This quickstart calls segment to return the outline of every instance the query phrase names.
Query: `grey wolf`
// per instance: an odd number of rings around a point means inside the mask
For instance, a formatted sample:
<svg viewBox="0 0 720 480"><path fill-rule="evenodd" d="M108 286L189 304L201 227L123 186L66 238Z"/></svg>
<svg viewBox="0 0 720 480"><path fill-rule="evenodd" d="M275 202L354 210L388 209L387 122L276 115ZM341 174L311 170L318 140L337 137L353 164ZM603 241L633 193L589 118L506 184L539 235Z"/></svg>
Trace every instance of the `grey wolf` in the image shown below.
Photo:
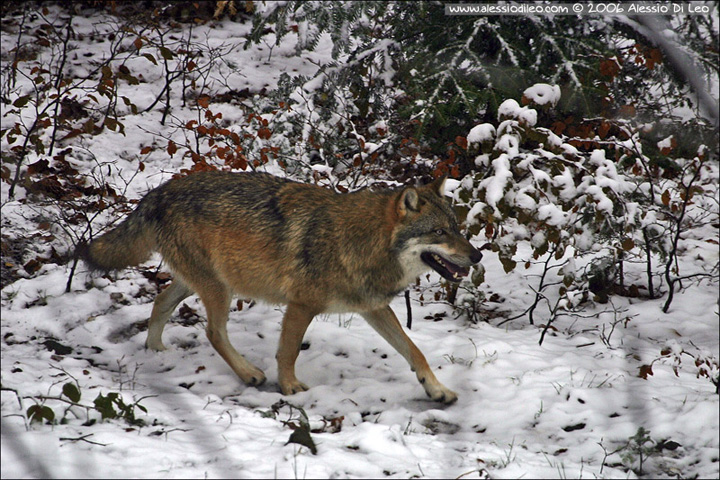
<svg viewBox="0 0 720 480"><path fill-rule="evenodd" d="M266 380L265 374L236 351L229 340L226 327L232 294L286 306L277 353L279 387L285 396L309 389L295 375L295 364L306 329L315 316L324 312L357 312L407 360L430 399L452 404L458 397L435 377L422 353L404 331L388 303L421 274L433 269L449 281L458 282L483 255L461 234L456 216L443 193L444 177L424 186L376 192L368 190L339 194L319 186L304 184L262 173L205 172L174 179L150 191L121 225L80 248L78 253L92 269L108 271L137 265L147 260L152 251L159 251L174 274L174 282L157 296L149 322L146 347L157 351L166 349L161 339L162 329L179 303L195 292L207 308L207 335L214 348L245 383L258 386Z"/></svg>

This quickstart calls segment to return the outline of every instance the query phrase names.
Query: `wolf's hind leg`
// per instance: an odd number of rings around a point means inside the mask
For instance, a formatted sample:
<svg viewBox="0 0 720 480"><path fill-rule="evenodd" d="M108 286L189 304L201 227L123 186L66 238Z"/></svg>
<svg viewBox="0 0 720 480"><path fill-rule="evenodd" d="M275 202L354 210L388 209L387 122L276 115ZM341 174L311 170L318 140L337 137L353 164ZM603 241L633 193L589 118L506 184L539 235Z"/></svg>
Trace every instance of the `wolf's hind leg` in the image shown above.
<svg viewBox="0 0 720 480"><path fill-rule="evenodd" d="M295 373L295 363L301 347L303 337L314 316L318 313L315 310L299 304L293 303L289 303L283 319L278 351L276 357L278 365L278 379L281 390L284 395L290 395L299 392L308 390L309 387L297 379Z"/></svg>
<svg viewBox="0 0 720 480"><path fill-rule="evenodd" d="M166 349L161 338L164 327L166 323L179 303L194 292L182 282L176 278L173 283L156 297L149 322L148 329L148 334L146 342L146 347L156 351L161 351Z"/></svg>
<svg viewBox="0 0 720 480"><path fill-rule="evenodd" d="M393 347L407 360L428 395L432 400L449 404L457 401L457 394L439 382L430 368L423 354L406 334L391 308L388 306L383 308L362 314L368 323Z"/></svg>
<svg viewBox="0 0 720 480"><path fill-rule="evenodd" d="M227 323L230 304L232 296L229 290L220 282L216 283L205 279L202 288L198 288L198 293L206 308L208 320L206 331L208 338L215 349L241 379L248 385L258 386L265 382L266 378L262 371L244 358L230 343L227 332Z"/></svg>

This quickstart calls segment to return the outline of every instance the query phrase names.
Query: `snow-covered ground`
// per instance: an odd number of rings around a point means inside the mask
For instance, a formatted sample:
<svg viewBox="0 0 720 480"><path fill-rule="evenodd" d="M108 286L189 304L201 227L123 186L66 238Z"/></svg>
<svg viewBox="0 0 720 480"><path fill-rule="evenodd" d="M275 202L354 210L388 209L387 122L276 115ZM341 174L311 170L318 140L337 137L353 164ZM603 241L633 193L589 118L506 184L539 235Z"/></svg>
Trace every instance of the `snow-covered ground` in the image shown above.
<svg viewBox="0 0 720 480"><path fill-rule="evenodd" d="M333 315L316 319L305 337L310 346L298 357L298 376L313 388L287 399L277 392L275 354L282 309L263 305L232 312L229 332L237 348L268 374L269 382L259 388L243 386L209 344L199 323L184 327L177 315L165 331L168 352L146 352L141 324L151 313L151 297L132 298L146 280L132 271L122 273L118 281L64 295L65 267L55 267L37 279L21 280L5 289L3 308L2 387L16 389L20 395L57 395L71 374L78 383L85 402L90 403L98 394L121 390L127 404L140 398L148 413L139 415L149 426L132 428L117 419L84 427L85 412L76 408L67 425L29 425L21 415L33 402L4 390L3 397L3 432L3 477L113 477L375 478L394 477L452 478L486 472L493 478L591 477L624 478L635 474L626 472L619 452L604 460L604 453L620 448L642 425L654 440L679 443L677 449L657 451L645 465L646 470L706 478L718 476L718 398L711 383L682 368L675 377L670 365L657 365L648 380L637 377L640 365L657 357L664 339L689 342L717 353L716 291L695 291L680 297L670 315L660 313L661 301L626 305L633 321L616 329L607 348L592 330L598 322L581 320L538 345L539 330L518 320L504 328L492 326L498 319L474 325L448 317L438 322L424 317L447 311L446 306L414 304L412 336L444 383L460 394L459 402L446 408L429 401L402 358L358 317ZM313 434L318 455L288 440L292 431L281 423L291 415L290 407L282 407L276 419L262 415L283 398L306 411L312 428L329 431ZM530 290L516 287L524 280L505 275L489 254L486 290L504 295L503 308L515 313L529 301ZM74 351L59 356L42 344L50 336ZM186 303L203 317L203 306L195 299ZM403 318L404 299L398 299L392 306ZM47 305L25 306L42 294ZM334 418L341 430L330 434ZM47 402L60 412L60 402ZM122 301L110 299L120 293Z"/></svg>
<svg viewBox="0 0 720 480"><path fill-rule="evenodd" d="M485 253L485 323L456 318L448 305L419 299L422 292L440 280L435 273L412 290L413 326L409 333L444 384L459 394L458 402L447 407L429 401L404 360L356 315L321 315L310 325L297 365L298 378L312 388L288 398L278 393L275 356L283 308L258 303L232 307L228 329L235 348L266 372L269 381L258 388L245 386L211 347L204 333L204 307L195 296L188 299L183 313L176 312L163 333L168 350L157 354L143 347L156 287L138 270L121 270L112 281L80 270L69 293L64 292L70 266L47 263L33 278L21 278L2 289L2 477L205 478L635 478L641 461L638 431L641 426L651 440L644 445L642 470L655 477L712 478L720 477L720 430L717 390L686 355L675 373L671 358L655 361L663 348L720 357L717 285L702 284L679 293L667 315L660 311L664 301L612 297L613 305L596 305L582 315L560 317L541 346L538 342L543 325L530 326L525 318L502 322L528 308L541 264L505 274L495 254ZM330 58L327 38L305 63L294 56L292 37L269 53L268 46L241 47L250 26L224 21L195 27L197 35L211 42L238 41L225 60L243 68L231 78L238 90L272 88L283 71L311 72ZM111 132L79 141L100 163L114 161L132 174L140 148L158 141L160 111L124 118L126 136ZM40 397L61 397L66 383L76 384L82 397L76 403L91 406L96 397L118 391L125 405L138 404L133 413L144 425L132 425L120 419L102 420L96 410L72 406L61 423L29 422L26 413L37 402L51 407L59 421L69 404ZM127 195L135 199L189 164L160 150L144 159L145 169L131 182ZM7 184L2 182L2 230L30 237L38 231L21 189L16 200L7 202ZM163 85L148 62L144 83L129 88L137 105L153 100ZM717 244L706 243L683 255L681 269L699 260L717 262ZM316 452L289 439L306 414ZM212 105L231 122L243 115L234 106ZM391 304L404 324L405 303L401 295ZM518 248L519 263L531 258L530 249ZM640 366L651 364L652 375L640 378ZM3 34L3 63L11 41ZM75 30L90 29L94 18ZM158 266L159 256L146 265Z"/></svg>

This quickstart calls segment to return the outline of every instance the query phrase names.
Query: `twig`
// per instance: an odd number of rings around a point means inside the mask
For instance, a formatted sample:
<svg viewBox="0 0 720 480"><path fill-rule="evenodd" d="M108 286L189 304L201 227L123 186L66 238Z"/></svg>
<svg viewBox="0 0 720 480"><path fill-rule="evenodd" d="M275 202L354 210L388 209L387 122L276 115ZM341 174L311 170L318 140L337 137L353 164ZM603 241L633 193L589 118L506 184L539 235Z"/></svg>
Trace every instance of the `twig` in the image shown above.
<svg viewBox="0 0 720 480"><path fill-rule="evenodd" d="M23 409L22 398L18 392L18 391L12 388L6 387L0 387L0 391L9 391L15 393L16 396L19 404L20 409Z"/></svg>
<svg viewBox="0 0 720 480"><path fill-rule="evenodd" d="M89 434L80 436L80 437L73 438L69 437L60 437L59 440L62 441L70 441L74 442L81 441L88 442L86 443L102 446L106 446L109 444L105 444L98 442L96 442L86 439L94 434L91 433Z"/></svg>
<svg viewBox="0 0 720 480"><path fill-rule="evenodd" d="M407 314L407 328L411 330L412 322L412 312L411 307L409 290L406 290L404 296L405 294L405 299Z"/></svg>

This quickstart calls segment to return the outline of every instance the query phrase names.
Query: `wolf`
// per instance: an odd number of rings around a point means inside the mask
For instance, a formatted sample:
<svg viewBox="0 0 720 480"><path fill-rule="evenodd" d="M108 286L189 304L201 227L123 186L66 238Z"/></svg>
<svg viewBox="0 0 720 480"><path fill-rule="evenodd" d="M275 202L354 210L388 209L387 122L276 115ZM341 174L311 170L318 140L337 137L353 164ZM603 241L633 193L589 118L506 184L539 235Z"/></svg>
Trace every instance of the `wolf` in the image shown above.
<svg viewBox="0 0 720 480"><path fill-rule="evenodd" d="M424 186L381 191L362 190L350 193L340 193L315 185L301 183L264 173L236 173L215 171L198 173L171 180L148 192L129 216L114 229L78 248L78 253L92 270L110 271L146 262L153 250L159 252L175 276L173 282L156 297L149 322L146 347L156 351L165 350L161 337L163 328L178 304L195 292L207 310L207 336L212 346L246 384L257 386L266 380L265 374L236 351L229 341L226 326L232 294L286 306L276 357L280 390L287 396L310 388L296 378L295 365L304 335L314 316L323 313L353 312L361 315L410 365L430 399L450 404L457 400L457 394L438 381L421 352L404 331L388 303L420 275L432 269L451 282L459 282L483 256L460 232L457 218L444 194L444 176Z"/></svg>

